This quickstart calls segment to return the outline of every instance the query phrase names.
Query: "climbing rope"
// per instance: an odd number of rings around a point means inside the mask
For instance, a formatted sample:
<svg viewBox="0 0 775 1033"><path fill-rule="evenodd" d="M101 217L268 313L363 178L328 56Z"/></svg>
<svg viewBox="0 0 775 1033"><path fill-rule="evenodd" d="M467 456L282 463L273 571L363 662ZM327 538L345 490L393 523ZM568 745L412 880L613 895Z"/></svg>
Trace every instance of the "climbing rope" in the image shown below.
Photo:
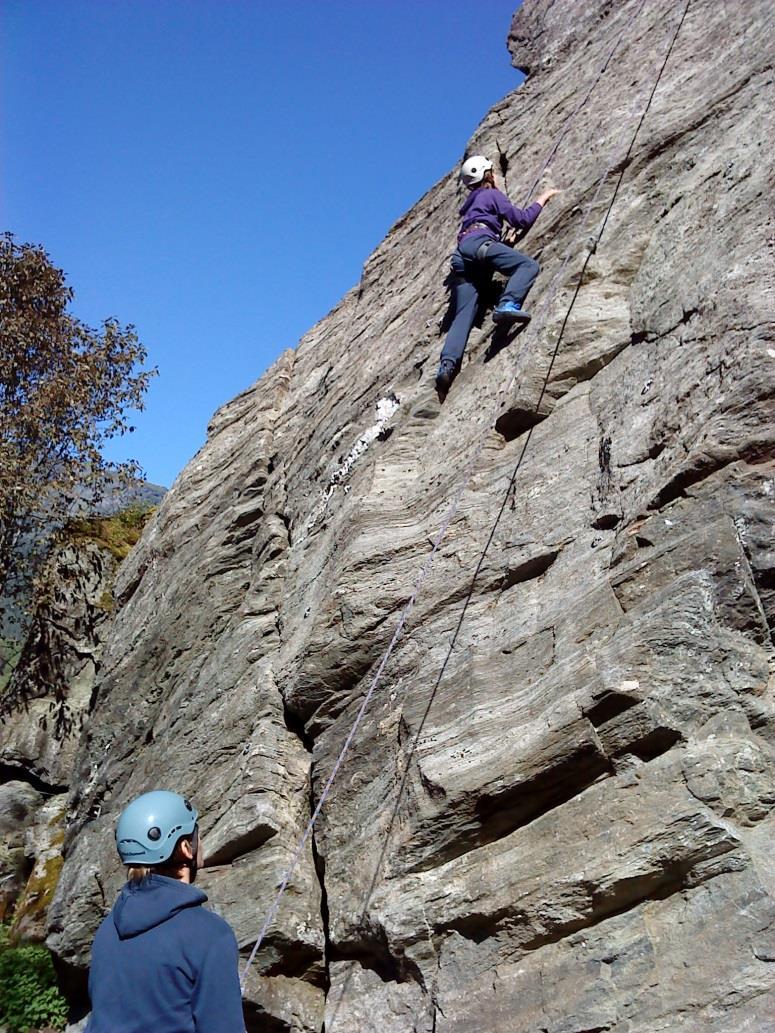
<svg viewBox="0 0 775 1033"><path fill-rule="evenodd" d="M623 26L615 41L613 46L595 76L589 88L584 96L565 120L526 196L524 207L528 204L537 186L557 152L562 141L576 116L586 104L597 85L606 71L618 48L628 28L637 21L645 4L646 0L642 0L632 17L626 10L622 14Z"/></svg>
<svg viewBox="0 0 775 1033"><path fill-rule="evenodd" d="M429 574L442 541L458 510L462 497L470 482L478 458L495 423L494 418L482 435L472 455L460 484L449 505L433 544L416 580L410 597L402 609L397 626L369 686L305 829L293 854L241 974L240 985L243 990L249 970L277 914L283 896L291 880L340 769L354 739L422 587ZM537 416L545 394L568 320L581 288L587 267L602 238L619 191L637 137L644 122L692 1L687 1L654 84L621 164L621 170L600 228L589 249L561 327L534 411ZM475 582L513 489L533 431L530 426L511 476L501 505L474 573L467 597L447 653L447 659L452 652L472 596ZM542 313L561 285L561 277L573 251L569 249L561 266L539 308ZM600 178L589 206L592 210L603 185L618 161L609 165ZM603 71L608 65L623 35L624 29L607 58ZM580 109L578 105L562 126L561 133ZM540 178L556 150L554 147L536 181ZM642 0L635 17L643 8L646 0ZM591 88L583 99L585 104L591 94Z"/></svg>

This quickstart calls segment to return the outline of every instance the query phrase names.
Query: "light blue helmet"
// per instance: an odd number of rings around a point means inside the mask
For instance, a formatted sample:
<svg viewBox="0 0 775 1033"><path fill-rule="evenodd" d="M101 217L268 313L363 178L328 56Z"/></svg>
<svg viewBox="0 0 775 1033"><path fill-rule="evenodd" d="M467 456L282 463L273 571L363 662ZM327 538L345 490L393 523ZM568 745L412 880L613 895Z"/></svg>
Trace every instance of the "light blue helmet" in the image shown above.
<svg viewBox="0 0 775 1033"><path fill-rule="evenodd" d="M116 843L119 855L124 864L145 866L162 863L170 858L179 839L193 834L198 818L198 812L188 800L176 793L164 790L156 790L142 795L131 802L120 815L116 828Z"/></svg>

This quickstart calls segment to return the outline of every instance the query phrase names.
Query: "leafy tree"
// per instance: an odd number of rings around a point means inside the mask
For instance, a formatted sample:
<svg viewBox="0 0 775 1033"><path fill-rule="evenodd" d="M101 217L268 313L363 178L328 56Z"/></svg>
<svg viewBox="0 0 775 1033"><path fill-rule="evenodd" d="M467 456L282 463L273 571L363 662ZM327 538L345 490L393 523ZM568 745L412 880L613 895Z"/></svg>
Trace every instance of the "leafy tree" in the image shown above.
<svg viewBox="0 0 775 1033"><path fill-rule="evenodd" d="M147 355L132 326L122 327L114 318L106 319L99 330L90 328L67 311L74 293L42 247L15 241L11 234L0 235L0 596L9 612L15 601L27 597L33 577L41 568L53 533L85 500L98 501L109 478L128 480L140 472L134 462L110 466L100 452L107 440L132 430L126 414L143 408L144 393L155 370L142 370Z"/></svg>
<svg viewBox="0 0 775 1033"><path fill-rule="evenodd" d="M58 988L50 954L44 947L32 944L16 945L9 940L7 927L1 927L0 932L0 1023L11 1033L22 1033L45 1026L56 1029L63 1029L67 1023L67 1005Z"/></svg>

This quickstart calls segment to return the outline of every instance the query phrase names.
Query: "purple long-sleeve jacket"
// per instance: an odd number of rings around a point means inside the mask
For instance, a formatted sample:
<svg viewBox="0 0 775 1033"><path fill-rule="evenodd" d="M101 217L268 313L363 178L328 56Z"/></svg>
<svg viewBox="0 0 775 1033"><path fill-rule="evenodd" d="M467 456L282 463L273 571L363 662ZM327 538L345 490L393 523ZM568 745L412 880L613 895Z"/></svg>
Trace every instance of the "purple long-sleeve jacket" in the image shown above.
<svg viewBox="0 0 775 1033"><path fill-rule="evenodd" d="M471 191L460 211L462 222L458 242L474 222L483 224L482 235L495 239L499 238L504 220L517 229L527 230L533 225L543 208L536 200L525 209L515 207L501 191L490 187L481 187Z"/></svg>

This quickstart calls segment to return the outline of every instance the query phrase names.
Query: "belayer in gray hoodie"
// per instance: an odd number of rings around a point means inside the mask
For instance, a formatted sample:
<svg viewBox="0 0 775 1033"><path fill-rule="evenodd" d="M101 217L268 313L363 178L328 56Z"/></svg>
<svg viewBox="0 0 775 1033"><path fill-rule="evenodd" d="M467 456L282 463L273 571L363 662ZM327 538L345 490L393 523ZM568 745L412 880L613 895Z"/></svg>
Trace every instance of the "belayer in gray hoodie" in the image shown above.
<svg viewBox="0 0 775 1033"><path fill-rule="evenodd" d="M165 791L154 791L137 798L121 814L116 831L117 850L128 868L129 877L112 910L99 927L94 940L89 983L92 1011L85 1031L89 1033L245 1033L238 970L238 947L233 931L225 921L202 906L208 896L192 885L201 861L196 809L180 795Z"/></svg>

